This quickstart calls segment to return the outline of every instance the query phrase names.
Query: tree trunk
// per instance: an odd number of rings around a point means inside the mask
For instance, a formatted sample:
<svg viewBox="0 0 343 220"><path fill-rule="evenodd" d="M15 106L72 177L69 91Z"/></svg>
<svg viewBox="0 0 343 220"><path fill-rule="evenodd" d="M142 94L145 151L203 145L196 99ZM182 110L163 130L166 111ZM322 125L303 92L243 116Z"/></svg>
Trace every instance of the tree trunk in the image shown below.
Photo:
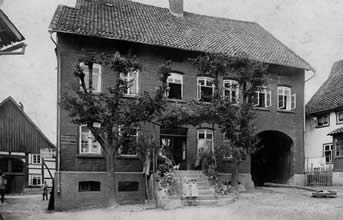
<svg viewBox="0 0 343 220"><path fill-rule="evenodd" d="M114 165L114 150L110 145L107 149L106 158L106 166L108 174L108 179L109 177L108 183L108 187L110 192L112 192L109 195L109 204L110 206L114 206L117 205L116 196L116 190L115 177L114 170L115 172Z"/></svg>
<svg viewBox="0 0 343 220"><path fill-rule="evenodd" d="M233 164L232 171L232 175L231 180L233 188L236 191L238 191L238 185L239 179L238 181L239 172L238 167L239 169L239 164L234 158L233 161L232 166Z"/></svg>

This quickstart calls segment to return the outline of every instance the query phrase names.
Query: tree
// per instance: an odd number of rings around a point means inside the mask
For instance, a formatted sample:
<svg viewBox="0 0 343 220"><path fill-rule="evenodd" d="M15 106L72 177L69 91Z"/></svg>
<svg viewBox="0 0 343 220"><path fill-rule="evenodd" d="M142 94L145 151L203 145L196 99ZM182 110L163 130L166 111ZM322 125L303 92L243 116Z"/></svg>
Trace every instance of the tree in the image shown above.
<svg viewBox="0 0 343 220"><path fill-rule="evenodd" d="M227 140L223 145L217 146L215 151L218 160L223 159L223 155L232 155L232 182L233 186L237 186L238 182L238 169L240 164L250 154L255 152L258 148L258 139L255 134L254 129L254 124L255 114L253 107L256 100L256 91L262 90L266 82L265 76L268 65L251 60L247 56L243 54L232 57L225 54L210 54L204 54L192 60L198 69L199 75L211 77L213 80L213 92L206 103L200 101L194 100L184 105L178 105L166 112L161 119L162 123L169 125L183 124L186 125L198 126L204 123L212 124L212 128L218 127L225 136ZM241 102L237 106L237 101L232 97L225 95L225 91L219 87L219 80L225 77L232 79L238 82L240 93L242 95ZM230 85L232 89L238 85Z"/></svg>
<svg viewBox="0 0 343 220"><path fill-rule="evenodd" d="M113 55L109 54L99 53L95 51L86 51L77 64L74 74L80 82L80 86L74 87L65 93L62 100L64 108L68 110L73 123L80 125L86 125L93 135L96 140L102 147L106 162L106 167L108 174L108 186L113 193L110 198L110 203L115 204L115 195L116 189L114 172L115 168L114 159L120 147L138 147L134 144L127 144L130 138L130 129L139 127L145 122L150 122L156 125L156 120L164 110L165 102L165 93L167 86L167 79L171 70L169 61L159 67L158 73L161 83L154 93L143 92L137 99L128 99L124 97L125 92L132 83L121 78L119 74L127 74L131 72L141 70L141 66L136 60L134 56L129 55L125 57L116 52ZM93 67L95 63L110 66L114 84L100 93L93 92ZM154 145L154 143L142 143L145 139L140 139L140 146L148 147ZM88 78L80 65L81 62L88 67ZM146 149L139 149L139 155L146 153Z"/></svg>

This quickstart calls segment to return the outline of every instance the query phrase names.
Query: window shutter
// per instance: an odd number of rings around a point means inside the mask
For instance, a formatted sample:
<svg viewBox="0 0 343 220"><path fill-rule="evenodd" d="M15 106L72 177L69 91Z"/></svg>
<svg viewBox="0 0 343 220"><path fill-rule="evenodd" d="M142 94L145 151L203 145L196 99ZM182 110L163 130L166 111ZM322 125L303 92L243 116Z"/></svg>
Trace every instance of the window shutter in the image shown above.
<svg viewBox="0 0 343 220"><path fill-rule="evenodd" d="M93 91L96 92L101 92L101 65L99 64L93 64L93 71L92 75L93 85Z"/></svg>
<svg viewBox="0 0 343 220"><path fill-rule="evenodd" d="M271 105L271 91L267 91L266 94L266 106L264 107L270 107Z"/></svg>
<svg viewBox="0 0 343 220"><path fill-rule="evenodd" d="M294 110L296 107L296 94L292 94L294 95L291 95L291 110Z"/></svg>
<svg viewBox="0 0 343 220"><path fill-rule="evenodd" d="M201 85L200 87L199 83L198 81L198 85L197 89L198 87L197 92L197 99L200 100L201 98Z"/></svg>
<svg viewBox="0 0 343 220"><path fill-rule="evenodd" d="M86 66L82 61L80 64L80 67L83 71L85 75L84 81L85 81L86 88L88 89L89 85L89 77L88 66ZM80 83L80 90L82 90L81 84L81 80Z"/></svg>

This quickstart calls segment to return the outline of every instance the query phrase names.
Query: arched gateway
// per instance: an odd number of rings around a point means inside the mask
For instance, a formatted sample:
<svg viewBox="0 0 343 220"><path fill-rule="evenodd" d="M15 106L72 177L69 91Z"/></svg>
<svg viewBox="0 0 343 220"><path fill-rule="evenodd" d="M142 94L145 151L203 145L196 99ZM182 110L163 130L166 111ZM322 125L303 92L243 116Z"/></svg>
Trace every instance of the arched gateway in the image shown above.
<svg viewBox="0 0 343 220"><path fill-rule="evenodd" d="M251 155L251 170L252 178L254 182L255 186L262 186L265 182L280 183L285 183L289 180L292 175L292 156L293 142L291 138L287 135L281 132L277 131L264 131L258 134L258 136L260 139L260 148L258 151Z"/></svg>

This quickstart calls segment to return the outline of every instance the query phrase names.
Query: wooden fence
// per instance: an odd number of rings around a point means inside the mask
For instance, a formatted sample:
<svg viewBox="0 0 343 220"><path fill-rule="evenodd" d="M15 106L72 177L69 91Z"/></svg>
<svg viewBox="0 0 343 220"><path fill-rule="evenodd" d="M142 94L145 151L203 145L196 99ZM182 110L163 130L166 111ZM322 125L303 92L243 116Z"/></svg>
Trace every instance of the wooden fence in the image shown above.
<svg viewBox="0 0 343 220"><path fill-rule="evenodd" d="M320 186L332 186L332 163L325 163L324 165L320 166L316 166L309 162L311 158L307 158L306 163L305 171L306 183L305 181L306 186L315 186L313 187Z"/></svg>

